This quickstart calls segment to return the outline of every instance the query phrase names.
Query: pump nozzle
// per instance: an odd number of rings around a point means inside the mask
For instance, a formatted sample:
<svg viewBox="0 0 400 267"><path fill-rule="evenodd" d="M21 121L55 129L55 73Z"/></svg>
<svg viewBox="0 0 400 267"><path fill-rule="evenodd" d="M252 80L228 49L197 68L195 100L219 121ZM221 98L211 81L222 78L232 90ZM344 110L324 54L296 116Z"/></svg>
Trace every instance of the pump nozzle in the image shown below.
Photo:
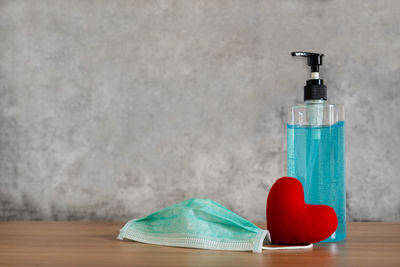
<svg viewBox="0 0 400 267"><path fill-rule="evenodd" d="M319 70L319 66L322 65L322 58L324 55L319 53L305 52L292 52L291 55L296 56L306 57L308 65L311 67L311 79L307 81L306 86L304 86L304 100L317 100L321 99L326 100L327 98L327 91L326 87L323 83L323 79L320 79Z"/></svg>
<svg viewBox="0 0 400 267"><path fill-rule="evenodd" d="M323 54L307 52L292 52L291 55L293 56L297 56L306 57L307 59L308 66L311 66L311 72L319 72L319 65L322 65L322 57L324 56Z"/></svg>

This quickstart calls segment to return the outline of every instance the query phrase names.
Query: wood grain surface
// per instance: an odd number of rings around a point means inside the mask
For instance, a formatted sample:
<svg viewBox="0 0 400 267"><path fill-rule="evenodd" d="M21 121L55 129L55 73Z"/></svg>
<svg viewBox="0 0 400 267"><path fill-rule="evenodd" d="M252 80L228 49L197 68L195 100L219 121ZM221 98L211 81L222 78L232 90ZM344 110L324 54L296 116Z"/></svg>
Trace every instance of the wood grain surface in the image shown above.
<svg viewBox="0 0 400 267"><path fill-rule="evenodd" d="M91 222L0 222L0 265L7 266L25 266L29 265L58 266L160 266L379 266L400 266L400 223L348 223L348 237L345 242L316 244L312 250L292 251L264 251L260 254L244 252L216 251L169 247L146 244L126 240L122 241L115 239L123 223ZM264 224L258 224L261 228Z"/></svg>

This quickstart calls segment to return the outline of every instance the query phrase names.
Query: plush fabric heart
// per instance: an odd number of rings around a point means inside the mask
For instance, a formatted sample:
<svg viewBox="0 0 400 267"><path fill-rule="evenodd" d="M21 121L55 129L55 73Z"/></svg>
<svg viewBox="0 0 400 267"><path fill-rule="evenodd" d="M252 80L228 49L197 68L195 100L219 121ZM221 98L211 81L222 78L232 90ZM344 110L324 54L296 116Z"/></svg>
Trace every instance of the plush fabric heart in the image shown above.
<svg viewBox="0 0 400 267"><path fill-rule="evenodd" d="M319 242L329 237L336 230L338 223L337 217L334 209L326 205L309 205L304 202L304 192L301 182L295 178L289 177L282 177L274 183L268 195L266 212L267 216L267 228L270 233L273 244L306 244Z"/></svg>

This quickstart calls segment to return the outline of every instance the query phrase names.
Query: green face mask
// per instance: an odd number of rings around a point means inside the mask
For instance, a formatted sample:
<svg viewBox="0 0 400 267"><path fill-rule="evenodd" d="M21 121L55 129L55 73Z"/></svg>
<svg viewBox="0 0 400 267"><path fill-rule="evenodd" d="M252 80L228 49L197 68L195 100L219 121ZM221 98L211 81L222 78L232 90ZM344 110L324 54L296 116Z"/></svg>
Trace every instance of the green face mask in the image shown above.
<svg viewBox="0 0 400 267"><path fill-rule="evenodd" d="M120 231L118 238L122 240L124 238L145 243L181 247L222 250L229 250L261 252L264 239L269 239L268 231L259 228L249 221L244 219L216 202L206 199L189 199L151 214L143 218L129 221Z"/></svg>

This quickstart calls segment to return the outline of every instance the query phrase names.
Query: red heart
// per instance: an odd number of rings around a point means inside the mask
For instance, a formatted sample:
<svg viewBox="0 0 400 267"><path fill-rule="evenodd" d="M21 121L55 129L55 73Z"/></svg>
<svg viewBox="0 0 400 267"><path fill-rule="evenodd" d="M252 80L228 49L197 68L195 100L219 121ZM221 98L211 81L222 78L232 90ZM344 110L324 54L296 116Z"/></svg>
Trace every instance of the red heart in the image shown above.
<svg viewBox="0 0 400 267"><path fill-rule="evenodd" d="M289 177L282 177L274 183L268 195L266 212L267 216L267 227L270 234L272 243L277 244L306 244L319 242L329 237L336 229L338 225L338 221L334 209L326 205L309 205L304 202L304 192L301 182L295 178Z"/></svg>

